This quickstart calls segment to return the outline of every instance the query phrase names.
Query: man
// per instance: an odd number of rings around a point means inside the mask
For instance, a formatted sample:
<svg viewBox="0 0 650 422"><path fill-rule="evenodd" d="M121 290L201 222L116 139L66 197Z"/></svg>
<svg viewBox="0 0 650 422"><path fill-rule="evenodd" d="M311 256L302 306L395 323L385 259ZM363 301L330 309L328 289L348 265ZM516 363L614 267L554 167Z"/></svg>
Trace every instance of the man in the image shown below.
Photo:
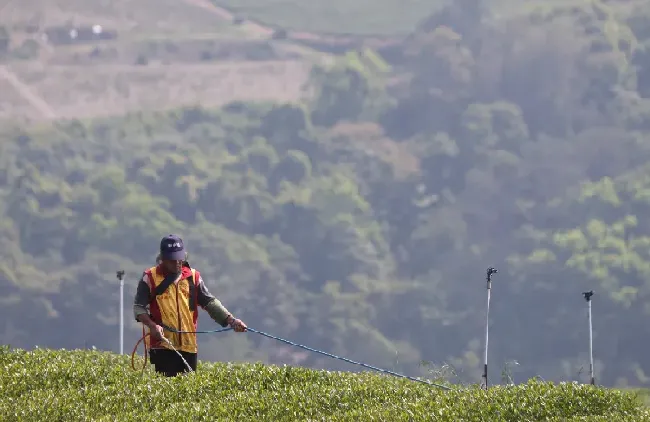
<svg viewBox="0 0 650 422"><path fill-rule="evenodd" d="M199 271L190 267L182 239L174 234L163 238L160 243L160 252L157 265L146 270L138 285L134 303L134 318L148 327L150 332L149 345L151 362L155 367L156 372L169 376L175 376L188 370L182 358L167 344L163 337L170 341L175 349L180 353L194 372L197 366L198 347L196 333L178 333L168 330L169 327L177 331L193 332L197 330L198 320L198 305L207 312L213 320L223 327L230 326L237 332L244 332L248 328L240 319L234 318L221 302L208 291Z"/></svg>

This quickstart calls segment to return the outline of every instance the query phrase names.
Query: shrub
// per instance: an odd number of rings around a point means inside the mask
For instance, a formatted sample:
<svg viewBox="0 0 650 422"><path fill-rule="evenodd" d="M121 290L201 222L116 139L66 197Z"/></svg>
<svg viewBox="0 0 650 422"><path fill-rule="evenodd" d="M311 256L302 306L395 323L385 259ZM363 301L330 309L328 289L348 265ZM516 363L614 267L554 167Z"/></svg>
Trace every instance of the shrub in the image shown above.
<svg viewBox="0 0 650 422"><path fill-rule="evenodd" d="M372 373L343 373L259 364L200 363L197 373L182 377L164 378L150 371L134 372L129 365L129 358L105 352L73 350L12 350L6 347L0 350L0 389L2 396L0 403L0 421L128 421L145 420L168 421L191 420L328 420L351 421L365 420L400 421L535 421L540 420L569 421L650 421L650 417L632 394L575 383L553 383L534 381L514 386L496 386L487 391L475 387L460 387L453 391L445 391L422 384Z"/></svg>

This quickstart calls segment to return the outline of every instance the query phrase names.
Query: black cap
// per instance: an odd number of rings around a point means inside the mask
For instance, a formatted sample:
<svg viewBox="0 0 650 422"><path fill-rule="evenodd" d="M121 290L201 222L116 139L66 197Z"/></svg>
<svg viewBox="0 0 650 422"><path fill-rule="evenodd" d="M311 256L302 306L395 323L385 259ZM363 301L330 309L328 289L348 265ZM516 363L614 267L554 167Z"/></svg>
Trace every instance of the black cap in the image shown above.
<svg viewBox="0 0 650 422"><path fill-rule="evenodd" d="M170 234L162 239L160 245L160 255L161 259L166 260L185 260L186 256L185 248L182 239L178 236Z"/></svg>

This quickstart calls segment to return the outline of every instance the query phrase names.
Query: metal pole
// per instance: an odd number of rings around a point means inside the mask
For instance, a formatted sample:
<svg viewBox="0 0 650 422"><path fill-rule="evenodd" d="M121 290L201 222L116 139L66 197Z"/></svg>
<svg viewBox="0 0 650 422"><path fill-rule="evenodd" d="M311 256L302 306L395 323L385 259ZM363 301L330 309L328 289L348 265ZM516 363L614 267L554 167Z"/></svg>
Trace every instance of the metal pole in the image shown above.
<svg viewBox="0 0 650 422"><path fill-rule="evenodd" d="M489 329L489 313L491 290L491 278L493 274L497 273L496 269L490 266L487 270L487 306L486 313L485 336L484 355L483 382L484 386L487 391L488 387L488 366L487 362L488 358L488 351Z"/></svg>
<svg viewBox="0 0 650 422"><path fill-rule="evenodd" d="M124 269L117 272L117 277L120 282L119 321L119 351L120 355L123 354L124 336L124 280L123 278L125 273Z"/></svg>
<svg viewBox="0 0 650 422"><path fill-rule="evenodd" d="M592 309L591 298L594 294L592 290L588 292L583 292L583 295L588 304L588 311L589 333L589 349L590 365L589 369L590 379L590 384L595 385L594 369L593 352L593 340L592 317Z"/></svg>

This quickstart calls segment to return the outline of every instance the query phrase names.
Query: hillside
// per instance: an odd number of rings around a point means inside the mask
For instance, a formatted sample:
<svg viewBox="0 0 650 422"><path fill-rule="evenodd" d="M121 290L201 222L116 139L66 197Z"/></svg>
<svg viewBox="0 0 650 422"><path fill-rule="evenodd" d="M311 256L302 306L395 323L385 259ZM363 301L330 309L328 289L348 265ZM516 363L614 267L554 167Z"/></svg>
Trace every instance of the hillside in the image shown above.
<svg viewBox="0 0 650 422"><path fill-rule="evenodd" d="M406 35L419 23L422 18L431 14L442 5L444 1L410 0L384 0L380 4L363 0L354 2L310 0L306 1L274 0L259 2L252 0L214 0L213 2L232 11L238 16L254 20L270 26L285 28L289 30L331 34L378 35Z"/></svg>
<svg viewBox="0 0 650 422"><path fill-rule="evenodd" d="M554 7L558 5L580 4L580 1L564 0L491 0L487 1L473 0L382 0L375 1L359 0L353 2L341 0L269 0L262 2L255 0L209 0L215 4L228 10L242 19L248 19L261 25L284 29L299 39L306 34L343 36L347 35L360 37L385 36L397 37L410 35L414 28L425 22L430 15L454 3L467 10L471 8L482 9L499 18L505 18L521 12L529 11L535 7ZM633 0L623 2L629 5L639 1Z"/></svg>
<svg viewBox="0 0 650 422"><path fill-rule="evenodd" d="M107 2L67 0L49 1L40 0L12 1L4 3L0 17L0 34L7 33L9 41L6 54L0 49L0 83L7 86L0 98L0 117L36 120L62 118L81 118L115 115L134 110L166 109L186 105L218 106L234 100L250 100L299 101L302 95L300 90L310 69L309 50L280 41L271 40L270 35L252 25L235 25L226 12L205 1L195 0L132 1L124 0Z"/></svg>
<svg viewBox="0 0 650 422"><path fill-rule="evenodd" d="M29 352L2 348L0 352L0 364L4 369L0 375L0 390L4 392L0 404L0 418L4 421L35 421L64 419L68 421L136 421L154 418L160 421L195 420L225 420L291 421L314 420L346 421L382 420L403 421L501 421L543 420L554 421L603 421L608 420L640 422L650 420L650 413L640 405L632 394L575 384L552 384L532 381L524 385L493 388L487 392L476 387L463 387L450 391L434 390L429 386L373 374L332 372L255 364L218 364L200 363L198 372L185 377L166 379L147 372L143 375L127 368L127 360L114 354L87 351L39 350Z"/></svg>
<svg viewBox="0 0 650 422"><path fill-rule="evenodd" d="M646 221L650 183L650 14L645 2L595 0L551 3L497 16L481 1L453 2L432 14L391 47L345 49L325 65L302 57L294 62L307 84L298 101L295 85L282 85L282 68L296 51L284 49L285 59L272 59L268 49L254 50L264 58L249 66L224 59L193 61L207 45L208 29L175 41L186 47L175 52L161 33L140 33L115 58L74 56L79 46L63 46L42 70L34 60L10 56L2 87L19 97L15 110L38 109L73 117L26 122L15 116L0 124L0 285L0 343L23 347L118 349L118 270L126 271L126 349L136 342L141 328L130 316L129 305L142 272L153 264L161 236L177 232L188 246L191 265L200 270L208 288L249 325L330 353L414 376L435 375L457 383L476 383L482 372L486 302L485 269L491 265L499 270L491 290L489 376L493 384L525 381L537 376L549 381L587 381L589 363L587 306L581 293L593 289L593 345L596 383L610 387L647 387L650 383L648 304L650 300L650 227ZM202 360L285 363L317 369L346 370L347 365L254 336L224 338L200 337ZM238 80L247 101L231 101L214 80ZM80 81L67 100L56 81ZM204 98L205 105L182 104L194 99L190 89L177 90L181 81ZM289 48L294 41L273 39L267 46ZM264 79L254 69L279 63ZM200 328L213 328L213 322L201 312ZM203 66L221 66L223 77ZM93 71L82 78L75 71L88 68Z"/></svg>

